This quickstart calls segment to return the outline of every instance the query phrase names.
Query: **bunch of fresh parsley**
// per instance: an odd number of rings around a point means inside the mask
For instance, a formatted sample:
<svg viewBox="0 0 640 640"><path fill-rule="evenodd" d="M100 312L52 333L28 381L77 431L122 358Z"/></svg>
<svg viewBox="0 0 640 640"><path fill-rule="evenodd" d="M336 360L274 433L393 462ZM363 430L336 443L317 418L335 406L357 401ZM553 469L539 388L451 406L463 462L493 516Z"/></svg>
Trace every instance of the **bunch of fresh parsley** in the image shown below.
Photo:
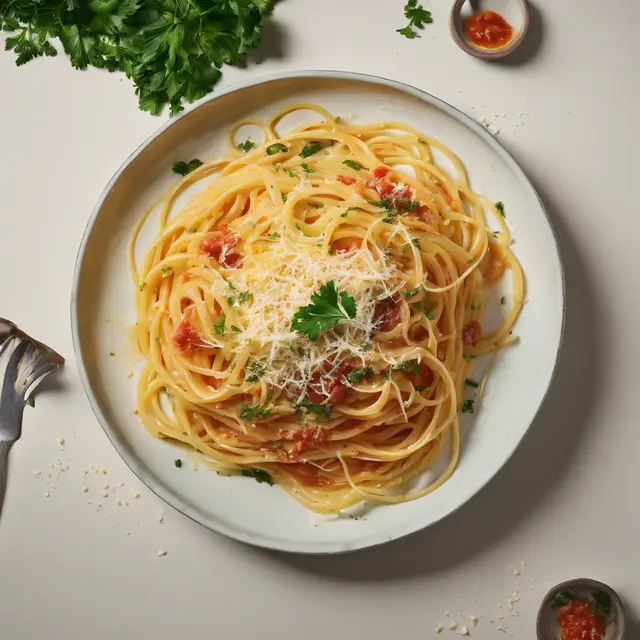
<svg viewBox="0 0 640 640"><path fill-rule="evenodd" d="M191 103L211 92L221 74L220 67L224 64L235 65L242 61L246 53L260 43L262 20L271 10L276 0L0 0L0 30L12 33L6 40L6 49L14 51L17 56L16 63L22 65L38 57L58 55L53 43L58 39L75 69L83 69L92 66L113 71L123 71L134 83L141 108L157 116L168 103L172 116L182 111L184 101Z"/></svg>

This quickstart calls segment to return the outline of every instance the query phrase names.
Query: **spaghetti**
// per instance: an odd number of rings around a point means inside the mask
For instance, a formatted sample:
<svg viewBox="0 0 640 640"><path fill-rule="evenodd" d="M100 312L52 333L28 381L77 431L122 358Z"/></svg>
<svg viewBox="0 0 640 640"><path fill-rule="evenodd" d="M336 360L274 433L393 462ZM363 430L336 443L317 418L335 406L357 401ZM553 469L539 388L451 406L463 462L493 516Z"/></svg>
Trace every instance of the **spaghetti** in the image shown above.
<svg viewBox="0 0 640 640"><path fill-rule="evenodd" d="M136 290L135 341L145 360L137 388L139 417L154 436L180 441L202 453L209 464L223 472L247 475L280 485L306 507L320 513L337 513L364 500L392 503L422 497L443 484L455 469L459 455L458 410L471 408L462 390L476 356L494 353L514 340L510 331L521 307L524 289L522 272L510 249L510 233L496 205L470 189L463 165L447 147L400 122L380 122L362 125L342 121L315 104L295 104L264 123L254 120L238 123L228 134L229 153L194 170L172 186L159 203L160 230L137 270L133 254L138 234L154 207L141 219L130 245L130 263ZM513 277L511 302L497 330L482 333L481 323L493 287L509 269ZM446 469L426 487L411 489L411 481L435 463L446 441L450 445ZM286 115L311 109L322 118L279 136L275 129ZM265 141L237 146L236 133L246 123L261 127ZM192 186L201 188L181 210L175 200ZM435 150L446 157L454 169L453 176L434 163ZM499 231L489 231L485 215L494 215Z"/></svg>

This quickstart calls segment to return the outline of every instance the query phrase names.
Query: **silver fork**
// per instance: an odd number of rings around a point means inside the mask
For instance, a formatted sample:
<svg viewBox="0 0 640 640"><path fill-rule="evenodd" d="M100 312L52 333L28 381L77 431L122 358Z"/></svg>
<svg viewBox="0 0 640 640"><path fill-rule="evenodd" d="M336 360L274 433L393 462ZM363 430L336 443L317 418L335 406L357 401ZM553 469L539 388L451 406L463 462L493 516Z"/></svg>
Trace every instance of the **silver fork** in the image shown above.
<svg viewBox="0 0 640 640"><path fill-rule="evenodd" d="M1 514L6 486L8 459L8 454L11 447L21 436L23 410L29 396L44 378L64 364L64 358L45 345L33 339L8 320L0 318L0 372L1 376L0 401L0 512Z"/></svg>

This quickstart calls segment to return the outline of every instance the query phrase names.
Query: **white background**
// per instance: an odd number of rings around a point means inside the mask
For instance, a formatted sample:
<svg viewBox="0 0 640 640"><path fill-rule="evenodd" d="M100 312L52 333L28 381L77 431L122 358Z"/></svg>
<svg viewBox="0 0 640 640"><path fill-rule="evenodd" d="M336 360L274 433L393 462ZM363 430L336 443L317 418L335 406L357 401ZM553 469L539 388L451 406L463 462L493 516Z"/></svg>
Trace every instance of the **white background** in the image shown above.
<svg viewBox="0 0 640 640"><path fill-rule="evenodd" d="M474 638L535 638L535 612L547 587L576 575L596 577L619 589L631 614L640 614L640 506L637 493L640 440L638 244L639 107L640 5L632 0L538 0L532 8L531 32L522 50L503 63L481 63L458 50L448 34L447 2L430 2L435 21L418 40L406 40L393 31L404 24L401 0L283 0L266 28L264 44L247 69L226 69L221 85L284 70L339 69L378 74L419 86L474 116L496 121L500 139L528 173L547 205L559 238L567 282L567 321L564 347L552 392L534 427L505 469L469 504L434 528L380 548L340 557L299 557L248 548L210 533L164 505L135 479L112 449L93 416L78 379L71 343L69 306L75 254L88 216L102 189L127 155L164 121L137 110L133 89L121 75L74 71L62 57L37 61L17 69L11 53L0 54L0 313L67 356L67 367L38 394L36 409L26 408L23 437L11 452L8 494L0 522L0 636L9 640L38 638L149 639L212 637L296 639L430 637L437 622L470 625L468 614L483 616L471 631ZM82 473L91 463L105 469L107 474ZM509 611L508 600L517 591L520 601ZM109 498L100 498L104 482L111 484ZM55 442L60 435L67 440L62 451ZM59 474L48 465L69 467Z"/></svg>

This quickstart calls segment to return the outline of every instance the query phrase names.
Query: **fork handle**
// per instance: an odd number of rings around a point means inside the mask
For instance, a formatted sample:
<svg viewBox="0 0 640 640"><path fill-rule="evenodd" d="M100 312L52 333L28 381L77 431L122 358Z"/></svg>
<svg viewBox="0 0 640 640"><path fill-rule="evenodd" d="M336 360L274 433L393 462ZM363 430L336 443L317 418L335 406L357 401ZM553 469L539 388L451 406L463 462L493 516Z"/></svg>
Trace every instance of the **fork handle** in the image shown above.
<svg viewBox="0 0 640 640"><path fill-rule="evenodd" d="M0 515L1 515L4 499L7 480L8 466L8 457L9 451L13 443L13 441L0 440Z"/></svg>

